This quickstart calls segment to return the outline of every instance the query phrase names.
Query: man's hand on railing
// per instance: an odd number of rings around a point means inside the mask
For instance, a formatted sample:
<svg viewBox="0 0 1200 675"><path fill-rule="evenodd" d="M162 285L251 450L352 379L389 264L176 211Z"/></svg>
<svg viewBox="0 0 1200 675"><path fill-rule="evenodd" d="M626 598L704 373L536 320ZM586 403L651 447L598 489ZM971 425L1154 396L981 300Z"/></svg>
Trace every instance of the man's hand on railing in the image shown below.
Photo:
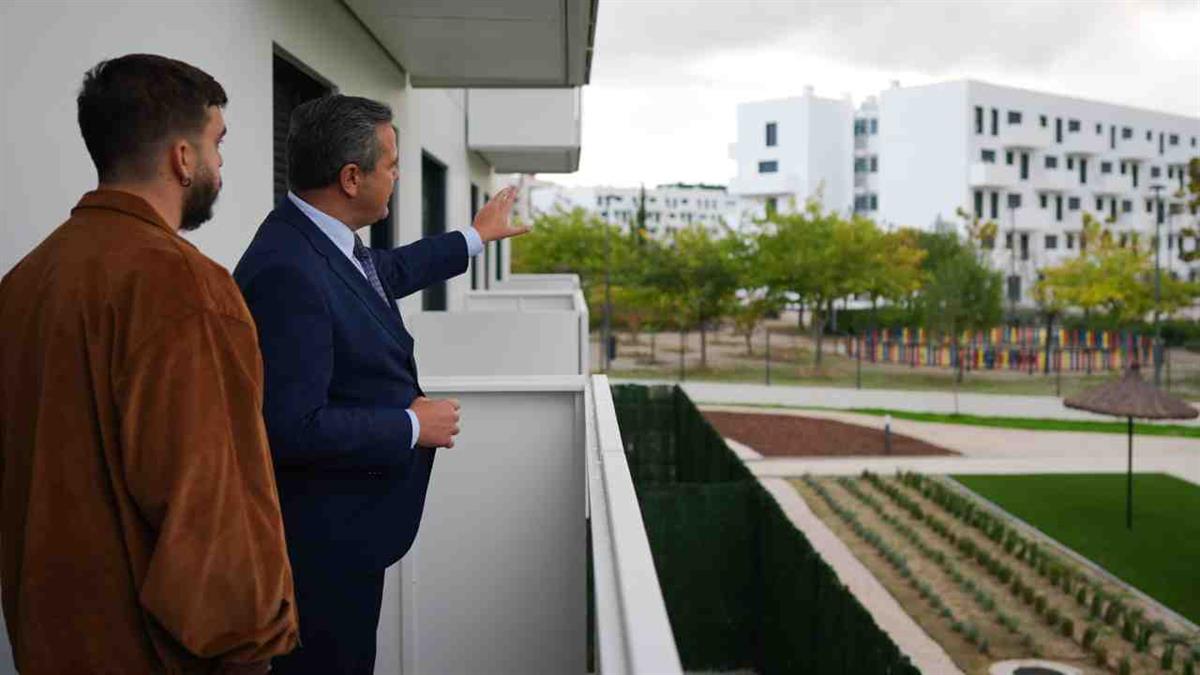
<svg viewBox="0 0 1200 675"><path fill-rule="evenodd" d="M424 447L435 448L443 447L448 448L454 447L454 437L459 433L460 405L456 399L441 399L437 400L419 397L411 404L410 409L418 418L420 429L417 445Z"/></svg>
<svg viewBox="0 0 1200 675"><path fill-rule="evenodd" d="M510 222L511 212L517 196L517 188L510 186L502 190L482 207L475 217L473 226L480 236L481 240L485 243L524 234L530 230L529 226L513 227Z"/></svg>

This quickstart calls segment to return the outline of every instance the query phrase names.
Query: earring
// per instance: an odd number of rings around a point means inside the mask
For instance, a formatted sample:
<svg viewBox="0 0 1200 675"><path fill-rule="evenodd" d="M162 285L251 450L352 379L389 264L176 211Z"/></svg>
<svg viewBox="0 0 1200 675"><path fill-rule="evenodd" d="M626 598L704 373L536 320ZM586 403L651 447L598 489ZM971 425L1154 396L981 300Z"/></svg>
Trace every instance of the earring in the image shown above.
<svg viewBox="0 0 1200 675"><path fill-rule="evenodd" d="M190 187L192 183L192 178L190 176L183 178L180 182L183 187Z"/></svg>

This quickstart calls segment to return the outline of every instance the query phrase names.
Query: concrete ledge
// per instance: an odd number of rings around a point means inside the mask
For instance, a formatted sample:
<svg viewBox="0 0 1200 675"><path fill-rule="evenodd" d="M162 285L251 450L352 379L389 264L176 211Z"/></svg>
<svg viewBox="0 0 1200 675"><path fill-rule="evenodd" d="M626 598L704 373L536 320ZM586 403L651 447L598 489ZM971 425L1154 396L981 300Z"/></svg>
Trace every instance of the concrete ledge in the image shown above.
<svg viewBox="0 0 1200 675"><path fill-rule="evenodd" d="M724 440L726 444L738 457L741 461L756 461L761 460L765 457L749 446L731 438L725 437Z"/></svg>
<svg viewBox="0 0 1200 675"><path fill-rule="evenodd" d="M904 611L896 600L847 547L811 510L793 486L782 478L758 478L759 482L775 499L794 526L802 532L815 550L868 612L876 623L921 672L949 675L962 673L946 652Z"/></svg>

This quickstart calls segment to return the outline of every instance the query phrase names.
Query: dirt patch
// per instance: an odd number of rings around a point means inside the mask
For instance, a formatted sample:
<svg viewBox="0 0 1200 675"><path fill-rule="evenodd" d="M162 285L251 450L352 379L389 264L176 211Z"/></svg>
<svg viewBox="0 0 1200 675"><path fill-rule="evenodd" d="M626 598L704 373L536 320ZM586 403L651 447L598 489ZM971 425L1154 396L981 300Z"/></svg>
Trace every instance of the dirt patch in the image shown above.
<svg viewBox="0 0 1200 675"><path fill-rule="evenodd" d="M879 430L831 420L788 415L707 411L702 414L724 436L746 444L764 456L824 456L833 457L856 456L955 456L959 453L907 436L891 433L890 452L886 452L884 434Z"/></svg>

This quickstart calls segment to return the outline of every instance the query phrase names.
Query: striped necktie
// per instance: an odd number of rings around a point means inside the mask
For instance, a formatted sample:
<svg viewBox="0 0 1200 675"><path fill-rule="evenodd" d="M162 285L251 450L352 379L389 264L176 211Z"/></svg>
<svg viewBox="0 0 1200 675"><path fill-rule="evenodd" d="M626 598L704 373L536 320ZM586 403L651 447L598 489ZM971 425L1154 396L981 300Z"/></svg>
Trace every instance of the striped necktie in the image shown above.
<svg viewBox="0 0 1200 675"><path fill-rule="evenodd" d="M355 242L353 252L354 257L359 261L370 284L375 291L388 307L393 306L378 276L377 271L368 250L364 245L360 237L355 233L354 238Z"/></svg>

